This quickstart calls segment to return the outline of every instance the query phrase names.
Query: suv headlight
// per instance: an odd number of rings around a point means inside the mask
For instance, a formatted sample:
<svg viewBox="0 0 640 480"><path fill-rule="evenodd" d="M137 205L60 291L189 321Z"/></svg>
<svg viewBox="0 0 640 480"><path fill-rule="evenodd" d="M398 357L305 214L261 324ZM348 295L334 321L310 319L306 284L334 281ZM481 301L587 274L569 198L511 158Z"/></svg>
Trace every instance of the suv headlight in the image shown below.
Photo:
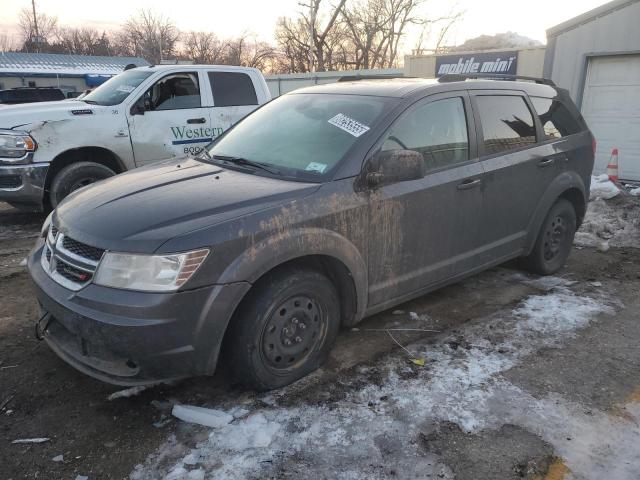
<svg viewBox="0 0 640 480"><path fill-rule="evenodd" d="M94 277L94 283L99 285L116 288L141 291L160 292L175 291L190 279L204 261L209 253L207 248L194 251L176 254L162 255L144 255L106 252L102 258Z"/></svg>
<svg viewBox="0 0 640 480"><path fill-rule="evenodd" d="M37 147L35 140L29 135L23 132L2 131L0 134L0 157L5 161L16 161L22 158L29 152L35 151Z"/></svg>

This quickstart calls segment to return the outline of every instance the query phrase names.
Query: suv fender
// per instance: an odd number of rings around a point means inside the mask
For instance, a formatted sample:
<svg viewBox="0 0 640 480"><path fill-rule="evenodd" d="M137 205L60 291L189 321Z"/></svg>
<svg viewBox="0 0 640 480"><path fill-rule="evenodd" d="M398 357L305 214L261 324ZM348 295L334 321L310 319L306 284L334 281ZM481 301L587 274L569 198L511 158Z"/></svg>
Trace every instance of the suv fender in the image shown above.
<svg viewBox="0 0 640 480"><path fill-rule="evenodd" d="M308 256L321 255L331 257L339 261L345 266L352 278L356 292L357 312L356 318L361 318L366 307L367 287L367 271L366 264L359 251L353 243L338 233L320 228L297 228L272 235L254 244L234 260L221 275L217 283L248 282L252 284L269 271L287 262Z"/></svg>
<svg viewBox="0 0 640 480"><path fill-rule="evenodd" d="M582 204L583 212L576 208L576 213L578 217L578 228L581 223L588 199L588 191L582 178L576 172L570 171L566 171L557 176L549 185L535 209L528 227L528 232L524 248L523 255L528 255L532 250L543 222L548 212L557 199L561 197L569 191L578 191ZM566 198L571 201L575 208L574 198Z"/></svg>
<svg viewBox="0 0 640 480"><path fill-rule="evenodd" d="M223 314L213 308L219 302L211 301L207 302L208 307L200 318L197 337L207 342L210 354L203 371L214 372L222 344L223 336L236 309L252 285L268 272L288 262L316 255L330 257L342 263L350 274L356 295L355 315L350 324L356 324L363 316L366 308L367 288L367 274L366 265L358 249L348 240L335 232L317 228L299 228L275 234L254 244L231 262L216 282L220 287L229 286L233 289L232 301L228 303ZM212 346L211 339L217 339ZM204 349L206 345L199 345Z"/></svg>

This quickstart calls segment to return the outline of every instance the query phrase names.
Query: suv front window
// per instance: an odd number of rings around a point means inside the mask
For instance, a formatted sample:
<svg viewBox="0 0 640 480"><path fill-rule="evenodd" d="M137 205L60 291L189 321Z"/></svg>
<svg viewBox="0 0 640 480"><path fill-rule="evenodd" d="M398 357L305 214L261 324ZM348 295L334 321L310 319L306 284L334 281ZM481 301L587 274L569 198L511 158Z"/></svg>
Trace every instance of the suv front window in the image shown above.
<svg viewBox="0 0 640 480"><path fill-rule="evenodd" d="M211 157L241 158L271 166L286 175L316 181L323 179L334 168L361 137L365 137L380 115L389 99L381 97L346 95L291 94L278 98L244 119L217 141L208 147L207 152Z"/></svg>
<svg viewBox="0 0 640 480"><path fill-rule="evenodd" d="M116 105L121 103L147 78L155 72L151 71L135 69L126 71L113 77L84 97L82 101L93 104L108 106Z"/></svg>

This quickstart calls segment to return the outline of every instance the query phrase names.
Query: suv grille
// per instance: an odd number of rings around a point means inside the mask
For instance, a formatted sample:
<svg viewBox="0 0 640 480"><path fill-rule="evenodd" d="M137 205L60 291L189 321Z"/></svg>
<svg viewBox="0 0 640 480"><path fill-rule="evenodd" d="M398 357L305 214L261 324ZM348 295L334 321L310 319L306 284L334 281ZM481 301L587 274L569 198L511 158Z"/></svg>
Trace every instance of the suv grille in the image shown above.
<svg viewBox="0 0 640 480"><path fill-rule="evenodd" d="M65 249L73 253L82 257L88 258L94 261L99 261L104 253L104 250L84 244L73 239L69 237L65 236L63 239L62 244Z"/></svg>
<svg viewBox="0 0 640 480"><path fill-rule="evenodd" d="M63 234L55 227L51 225L41 259L42 267L56 282L71 290L77 291L88 284L92 279L99 262L105 250L77 241Z"/></svg>

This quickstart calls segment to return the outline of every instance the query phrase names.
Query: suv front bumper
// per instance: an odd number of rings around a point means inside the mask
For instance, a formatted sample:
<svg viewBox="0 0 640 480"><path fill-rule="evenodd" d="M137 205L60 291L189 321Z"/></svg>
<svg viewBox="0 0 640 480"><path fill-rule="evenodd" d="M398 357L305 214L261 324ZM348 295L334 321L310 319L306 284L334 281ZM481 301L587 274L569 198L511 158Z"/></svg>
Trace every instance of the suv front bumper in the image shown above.
<svg viewBox="0 0 640 480"><path fill-rule="evenodd" d="M56 283L43 269L40 260L43 241L39 241L28 260L28 267L43 314L47 313L48 322L42 322L44 340L58 356L82 372L105 382L125 386L152 384L180 378L213 374L226 327L235 307L250 285L245 283L218 285L182 292L154 293L120 290L91 284L77 292L73 292Z"/></svg>
<svg viewBox="0 0 640 480"><path fill-rule="evenodd" d="M17 207L30 210L41 211L43 203L45 182L47 173L49 167L49 163L32 163L34 164L13 165L0 164L0 201L5 201Z"/></svg>

